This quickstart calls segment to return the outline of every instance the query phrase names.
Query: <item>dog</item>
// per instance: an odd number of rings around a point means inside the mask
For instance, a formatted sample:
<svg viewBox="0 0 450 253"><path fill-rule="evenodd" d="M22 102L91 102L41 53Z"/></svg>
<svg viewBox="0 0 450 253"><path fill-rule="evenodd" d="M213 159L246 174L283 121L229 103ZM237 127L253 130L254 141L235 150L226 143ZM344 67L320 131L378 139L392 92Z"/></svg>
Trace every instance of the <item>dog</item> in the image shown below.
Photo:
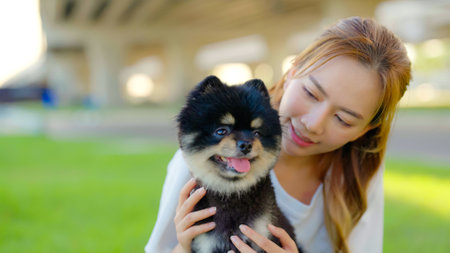
<svg viewBox="0 0 450 253"><path fill-rule="evenodd" d="M262 80L254 79L237 86L228 86L224 84L215 76L208 76L195 87L188 96L186 104L177 117L179 144L186 162L199 187L203 186L208 191L195 207L194 211L216 206L217 210L215 215L195 224L201 224L213 221L217 224L215 229L194 238L191 246L192 252L198 253L225 252L232 250L239 252L230 240L230 236L237 235L258 252L265 252L239 231L239 224L246 224L261 234L280 245L280 241L268 231L267 225L272 224L284 228L291 237L295 239L294 229L277 206L274 192L269 173L275 164L280 151L281 136L282 132L277 111L271 107L269 94Z"/></svg>

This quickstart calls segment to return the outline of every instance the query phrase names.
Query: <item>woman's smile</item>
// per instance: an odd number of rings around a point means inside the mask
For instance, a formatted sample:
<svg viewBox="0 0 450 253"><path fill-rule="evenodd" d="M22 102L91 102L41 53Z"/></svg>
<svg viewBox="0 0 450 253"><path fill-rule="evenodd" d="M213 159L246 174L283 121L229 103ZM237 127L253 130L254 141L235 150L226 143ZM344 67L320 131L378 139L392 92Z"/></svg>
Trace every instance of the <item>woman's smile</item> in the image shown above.
<svg viewBox="0 0 450 253"><path fill-rule="evenodd" d="M293 141L298 145L304 147L308 147L314 144L318 144L307 137L302 134L299 130L295 129L292 123L290 123L290 135Z"/></svg>

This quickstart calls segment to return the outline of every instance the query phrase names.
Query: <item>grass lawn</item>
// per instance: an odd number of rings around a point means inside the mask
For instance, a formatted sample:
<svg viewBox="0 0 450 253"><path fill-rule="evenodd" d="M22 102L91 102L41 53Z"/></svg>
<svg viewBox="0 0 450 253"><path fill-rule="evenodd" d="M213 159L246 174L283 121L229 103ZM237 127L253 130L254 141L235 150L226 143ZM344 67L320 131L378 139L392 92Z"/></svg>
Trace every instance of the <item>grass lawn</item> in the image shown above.
<svg viewBox="0 0 450 253"><path fill-rule="evenodd" d="M175 144L151 143L141 141L109 140L105 139L74 141L57 141L41 137L0 137L0 252L143 252L143 248L147 241L156 218L160 194L165 174L165 168L176 148ZM385 185L386 202L385 221L385 252L450 252L450 168L430 163L420 163L401 160L390 159L386 162Z"/></svg>

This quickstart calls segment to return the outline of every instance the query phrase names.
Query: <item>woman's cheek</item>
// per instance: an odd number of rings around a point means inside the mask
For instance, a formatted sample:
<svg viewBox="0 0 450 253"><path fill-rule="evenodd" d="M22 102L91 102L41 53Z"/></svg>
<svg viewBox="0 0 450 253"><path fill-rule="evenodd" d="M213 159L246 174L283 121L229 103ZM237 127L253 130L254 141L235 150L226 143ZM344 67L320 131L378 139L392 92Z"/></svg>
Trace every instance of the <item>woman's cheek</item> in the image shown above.
<svg viewBox="0 0 450 253"><path fill-rule="evenodd" d="M305 109L305 103L304 98L300 95L301 90L298 89L299 85L291 84L290 84L287 89L286 89L284 94L280 103L279 113L282 115L286 115L293 116L298 114L302 114Z"/></svg>
<svg viewBox="0 0 450 253"><path fill-rule="evenodd" d="M330 151L337 149L341 147L347 143L350 139L348 136L344 136L340 135L337 133L333 134L329 134L325 139L324 137L325 143L326 147L327 145L327 150Z"/></svg>
<svg viewBox="0 0 450 253"><path fill-rule="evenodd" d="M357 136L357 133L353 132L345 132L337 131L333 134L329 134L327 138L326 139L328 144L326 144L330 147L330 151L341 147L348 143L349 142Z"/></svg>

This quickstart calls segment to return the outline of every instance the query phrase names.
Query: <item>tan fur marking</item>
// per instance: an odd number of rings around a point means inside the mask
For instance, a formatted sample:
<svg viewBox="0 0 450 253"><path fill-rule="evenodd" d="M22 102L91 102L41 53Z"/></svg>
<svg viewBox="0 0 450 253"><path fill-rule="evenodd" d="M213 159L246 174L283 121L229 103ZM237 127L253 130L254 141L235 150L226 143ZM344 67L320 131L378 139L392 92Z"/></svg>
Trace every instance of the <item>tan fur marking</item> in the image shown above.
<svg viewBox="0 0 450 253"><path fill-rule="evenodd" d="M191 145L194 141L198 134L196 133L192 134L187 134L182 136L181 138L181 142L182 146L184 146Z"/></svg>
<svg viewBox="0 0 450 253"><path fill-rule="evenodd" d="M221 119L220 122L225 125L234 125L235 123L235 118L229 113L225 114Z"/></svg>
<svg viewBox="0 0 450 253"><path fill-rule="evenodd" d="M218 149L221 150L220 153L221 154L229 157L234 156L234 155L236 151L236 142L233 137L234 136L230 135L226 137L222 139L222 140L218 145Z"/></svg>
<svg viewBox="0 0 450 253"><path fill-rule="evenodd" d="M258 139L255 139L252 145L252 153L258 154L262 152L263 151L263 147L261 143Z"/></svg>
<svg viewBox="0 0 450 253"><path fill-rule="evenodd" d="M254 119L251 123L251 127L255 129L261 127L263 123L263 120L261 118L258 118Z"/></svg>

